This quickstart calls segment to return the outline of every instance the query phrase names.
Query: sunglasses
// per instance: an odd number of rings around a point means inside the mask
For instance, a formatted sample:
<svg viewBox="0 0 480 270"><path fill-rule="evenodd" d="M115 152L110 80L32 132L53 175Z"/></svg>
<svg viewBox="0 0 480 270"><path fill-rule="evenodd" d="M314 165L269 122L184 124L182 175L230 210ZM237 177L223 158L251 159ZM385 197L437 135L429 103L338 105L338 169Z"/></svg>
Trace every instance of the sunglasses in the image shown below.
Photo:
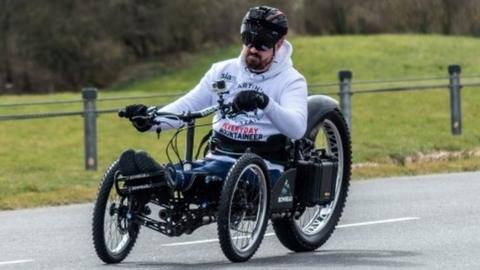
<svg viewBox="0 0 480 270"><path fill-rule="evenodd" d="M275 44L275 42L270 38L264 35L251 33L252 32L245 32L241 35L242 37L242 41L245 46L249 48L253 47L257 50L262 51L267 51L271 49Z"/></svg>

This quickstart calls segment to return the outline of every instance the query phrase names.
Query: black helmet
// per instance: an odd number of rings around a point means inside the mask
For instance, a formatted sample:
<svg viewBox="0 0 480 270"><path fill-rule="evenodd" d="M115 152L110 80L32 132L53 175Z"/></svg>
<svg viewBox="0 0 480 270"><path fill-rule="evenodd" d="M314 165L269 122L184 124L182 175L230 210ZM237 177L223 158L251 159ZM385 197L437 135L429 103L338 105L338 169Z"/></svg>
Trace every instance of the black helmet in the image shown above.
<svg viewBox="0 0 480 270"><path fill-rule="evenodd" d="M248 46L253 46L257 49L262 50L267 50L273 47L283 36L287 34L288 28L288 22L286 16L278 9L267 6L259 6L250 9L242 20L241 30L240 31L243 43Z"/></svg>

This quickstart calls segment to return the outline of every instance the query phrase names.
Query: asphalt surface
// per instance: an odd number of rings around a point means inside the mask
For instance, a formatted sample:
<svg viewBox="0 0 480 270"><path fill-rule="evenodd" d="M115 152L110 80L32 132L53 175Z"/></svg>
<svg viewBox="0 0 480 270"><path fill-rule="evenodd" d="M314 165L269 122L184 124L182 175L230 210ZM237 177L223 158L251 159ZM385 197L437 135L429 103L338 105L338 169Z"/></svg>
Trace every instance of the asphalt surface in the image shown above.
<svg viewBox="0 0 480 270"><path fill-rule="evenodd" d="M248 263L232 264L224 257L216 238L216 224L205 226L189 236L170 238L144 228L132 252L123 263L115 265L105 265L96 257L91 240L91 216L93 205L87 204L0 212L0 269L225 269L314 269L480 269L480 172L353 181L345 210L339 226L327 243L315 252L295 254L284 248L272 233L270 228L258 251Z"/></svg>

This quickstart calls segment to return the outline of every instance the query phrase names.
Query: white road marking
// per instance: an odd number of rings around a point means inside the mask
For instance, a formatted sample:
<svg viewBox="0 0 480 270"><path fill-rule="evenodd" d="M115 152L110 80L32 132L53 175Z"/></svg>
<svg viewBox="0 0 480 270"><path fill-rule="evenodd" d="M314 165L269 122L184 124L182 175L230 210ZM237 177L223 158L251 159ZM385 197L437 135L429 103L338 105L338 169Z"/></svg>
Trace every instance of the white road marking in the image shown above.
<svg viewBox="0 0 480 270"><path fill-rule="evenodd" d="M160 245L163 246L167 247L170 246L179 246L188 245L197 244L213 242L218 242L218 239L207 239L203 240L193 241L185 242L172 243Z"/></svg>
<svg viewBox="0 0 480 270"><path fill-rule="evenodd" d="M418 217L401 217L403 218L389 219L384 220L370 221L357 223L338 225L337 224L336 228L346 228L351 227L364 226L380 224L388 223L401 222L415 220L421 219ZM161 245L166 247L171 246L179 246L190 245L206 243L214 242L218 242L218 239L207 239L203 240L191 241L185 242L181 242L165 244ZM266 233L265 235L266 237L276 235L273 233Z"/></svg>
<svg viewBox="0 0 480 270"><path fill-rule="evenodd" d="M18 264L30 262L32 262L35 260L28 259L26 260L20 260L10 261L0 262L0 265L3 265Z"/></svg>
<svg viewBox="0 0 480 270"><path fill-rule="evenodd" d="M388 223L400 222L404 221L417 220L421 218L417 217L404 217L402 218L391 219L383 220L373 221L357 223L340 225L337 225L336 228L343 228L352 227L363 226Z"/></svg>

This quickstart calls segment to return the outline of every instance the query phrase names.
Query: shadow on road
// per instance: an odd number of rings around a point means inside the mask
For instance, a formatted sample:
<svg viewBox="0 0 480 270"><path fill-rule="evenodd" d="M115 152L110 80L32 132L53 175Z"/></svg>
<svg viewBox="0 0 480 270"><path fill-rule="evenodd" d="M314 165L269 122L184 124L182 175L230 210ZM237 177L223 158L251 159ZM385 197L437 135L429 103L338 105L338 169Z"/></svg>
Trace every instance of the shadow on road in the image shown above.
<svg viewBox="0 0 480 270"><path fill-rule="evenodd" d="M315 266L320 267L324 266L365 267L376 267L378 266L395 268L403 268L418 267L423 265L410 262L409 257L420 256L420 253L406 251L384 250L321 250L321 251L302 253L289 253L282 256L278 256L258 258L253 257L250 261L240 264L234 264L227 261L203 262L196 262L192 261L188 263L157 261L131 262L126 262L114 266L116 267L132 269L153 268L184 269L225 269L269 267L276 266L298 268Z"/></svg>

